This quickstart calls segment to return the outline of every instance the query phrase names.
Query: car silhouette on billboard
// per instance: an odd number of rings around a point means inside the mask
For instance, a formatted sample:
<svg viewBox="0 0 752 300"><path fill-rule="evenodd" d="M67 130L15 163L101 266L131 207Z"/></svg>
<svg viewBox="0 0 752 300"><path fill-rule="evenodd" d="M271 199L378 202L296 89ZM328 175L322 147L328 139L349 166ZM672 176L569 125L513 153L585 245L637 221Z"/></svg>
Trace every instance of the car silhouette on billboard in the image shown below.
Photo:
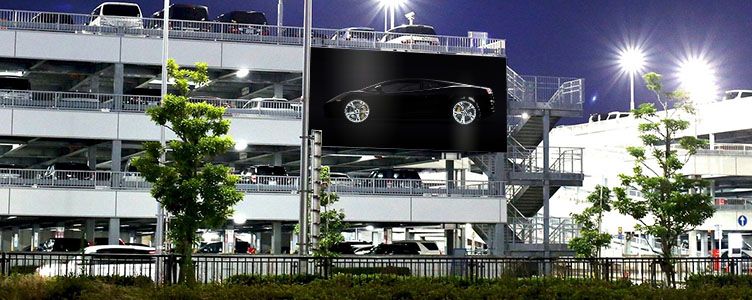
<svg viewBox="0 0 752 300"><path fill-rule="evenodd" d="M450 121L460 125L467 125L476 124L482 118L488 117L494 113L494 97L492 88L476 86L460 83L428 79L397 79L378 83L362 89L343 93L324 103L325 117L331 119L342 119L355 124L364 124L374 120L391 121L413 121L417 120L438 121Z"/></svg>

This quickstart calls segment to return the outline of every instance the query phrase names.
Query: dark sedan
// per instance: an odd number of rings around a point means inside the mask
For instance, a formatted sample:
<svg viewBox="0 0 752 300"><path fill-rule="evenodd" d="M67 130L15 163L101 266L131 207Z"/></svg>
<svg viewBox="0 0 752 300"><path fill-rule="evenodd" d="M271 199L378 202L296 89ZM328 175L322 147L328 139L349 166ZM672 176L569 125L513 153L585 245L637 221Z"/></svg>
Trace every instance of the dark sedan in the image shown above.
<svg viewBox="0 0 752 300"><path fill-rule="evenodd" d="M494 113L494 99L492 89L460 83L427 79L401 79L382 82L359 90L343 93L330 100L324 106L326 118L338 119L342 118L353 123L362 123L373 120L423 120L440 121L449 120L461 125L468 125L477 123L479 119L487 117Z"/></svg>

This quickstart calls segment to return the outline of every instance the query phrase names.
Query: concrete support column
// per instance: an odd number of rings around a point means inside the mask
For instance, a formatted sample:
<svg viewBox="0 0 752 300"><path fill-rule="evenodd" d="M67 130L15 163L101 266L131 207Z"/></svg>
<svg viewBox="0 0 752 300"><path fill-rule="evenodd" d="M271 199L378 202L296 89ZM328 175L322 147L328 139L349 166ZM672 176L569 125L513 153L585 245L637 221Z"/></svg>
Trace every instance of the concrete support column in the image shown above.
<svg viewBox="0 0 752 300"><path fill-rule="evenodd" d="M469 229L467 225L466 224L462 224L460 228L461 228L459 234L459 243L457 246L460 248L467 249L467 232Z"/></svg>
<svg viewBox="0 0 752 300"><path fill-rule="evenodd" d="M113 87L113 94L117 95L113 100L113 111L120 111L122 107L123 100L122 96L124 93L124 64L120 63L114 63Z"/></svg>
<svg viewBox="0 0 752 300"><path fill-rule="evenodd" d="M99 93L100 91L100 77L99 73L97 73L92 76L89 82L89 92L92 93Z"/></svg>
<svg viewBox="0 0 752 300"><path fill-rule="evenodd" d="M445 162L446 173L447 187L448 191L447 192L448 195L452 193L450 190L454 188L455 171L454 164L454 160L450 159L446 159Z"/></svg>
<svg viewBox="0 0 752 300"><path fill-rule="evenodd" d="M711 150L715 149L715 135L714 133L710 133L709 136L709 147Z"/></svg>
<svg viewBox="0 0 752 300"><path fill-rule="evenodd" d="M688 232L689 257L697 257L698 250L697 247L697 238L698 232L693 230Z"/></svg>
<svg viewBox="0 0 752 300"><path fill-rule="evenodd" d="M274 98L284 98L284 85L281 83L276 83L273 85L274 91Z"/></svg>
<svg viewBox="0 0 752 300"><path fill-rule="evenodd" d="M234 227L233 225L229 225L224 231L223 236L223 249L222 253L229 254L234 254L235 252L235 234Z"/></svg>
<svg viewBox="0 0 752 300"><path fill-rule="evenodd" d="M490 249L492 255L497 256L504 256L506 252L506 238L505 236L507 223L498 223L494 225L494 235L492 241L493 241L491 245L487 245Z"/></svg>
<svg viewBox="0 0 752 300"><path fill-rule="evenodd" d="M96 169L97 159L97 150L96 146L90 146L87 150L87 154L88 166L91 170L95 170Z"/></svg>
<svg viewBox="0 0 752 300"><path fill-rule="evenodd" d="M109 221L108 240L108 244L113 245L117 245L119 244L120 234L120 218L110 218Z"/></svg>
<svg viewBox="0 0 752 300"><path fill-rule="evenodd" d="M92 219L86 219L85 226L85 232L84 230L86 240L90 241L93 245L96 237L95 228L96 230L96 219L90 218Z"/></svg>
<svg viewBox="0 0 752 300"><path fill-rule="evenodd" d="M19 227L13 227L12 232L12 238L11 251L20 251L20 239L21 231Z"/></svg>
<svg viewBox="0 0 752 300"><path fill-rule="evenodd" d="M33 224L31 230L31 238L30 251L36 251L37 248L39 244L40 236L40 228L39 224Z"/></svg>
<svg viewBox="0 0 752 300"><path fill-rule="evenodd" d="M405 240L412 240L414 239L414 235L411 231L411 228L406 227L405 230Z"/></svg>
<svg viewBox="0 0 752 300"><path fill-rule="evenodd" d="M445 229L446 249L445 253L450 256L454 254L454 251L456 239L455 229Z"/></svg>
<svg viewBox="0 0 752 300"><path fill-rule="evenodd" d="M134 230L130 230L128 236L128 242L131 243L141 243L141 241L137 241L137 232Z"/></svg>
<svg viewBox="0 0 752 300"><path fill-rule="evenodd" d="M708 255L708 235L707 231L698 231L699 235L700 245L700 257L707 257Z"/></svg>
<svg viewBox="0 0 752 300"><path fill-rule="evenodd" d="M121 165L122 159L122 141L120 140L113 140L112 142L111 161L111 171L116 172L126 171L127 170L123 170Z"/></svg>
<svg viewBox="0 0 752 300"><path fill-rule="evenodd" d="M273 222L272 225L272 232L271 253L274 254L281 254L282 246L282 226L281 222Z"/></svg>
<svg viewBox="0 0 752 300"><path fill-rule="evenodd" d="M282 158L282 154L280 153L274 153L273 156L273 162L274 166L282 166L283 162Z"/></svg>

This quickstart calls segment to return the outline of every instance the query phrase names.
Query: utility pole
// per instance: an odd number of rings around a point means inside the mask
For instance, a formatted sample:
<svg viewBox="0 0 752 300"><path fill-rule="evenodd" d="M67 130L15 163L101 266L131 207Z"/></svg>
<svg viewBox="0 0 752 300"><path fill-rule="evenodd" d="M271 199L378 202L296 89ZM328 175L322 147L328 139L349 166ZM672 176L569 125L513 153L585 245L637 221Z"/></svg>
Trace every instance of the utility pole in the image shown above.
<svg viewBox="0 0 752 300"><path fill-rule="evenodd" d="M307 213L308 209L307 201L309 192L309 168L310 164L309 149L310 140L309 125L310 92L311 58L312 9L312 0L304 0L304 30L303 34L304 46L304 57L303 94L302 98L303 108L301 142L300 173L299 183L300 189L300 211L299 222L300 226L299 237L299 253L302 255L308 255L307 239L308 215Z"/></svg>
<svg viewBox="0 0 752 300"><path fill-rule="evenodd" d="M278 0L277 15L277 21L278 33L281 31L279 30L283 25L284 4L283 1L285 0Z"/></svg>

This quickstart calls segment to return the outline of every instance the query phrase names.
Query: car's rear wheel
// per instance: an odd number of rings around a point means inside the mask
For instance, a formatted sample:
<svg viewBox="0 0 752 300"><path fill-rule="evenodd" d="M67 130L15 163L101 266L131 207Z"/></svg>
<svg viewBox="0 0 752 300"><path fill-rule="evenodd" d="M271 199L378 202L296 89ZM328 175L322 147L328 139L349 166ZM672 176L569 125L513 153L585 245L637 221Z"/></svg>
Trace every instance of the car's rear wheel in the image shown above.
<svg viewBox="0 0 752 300"><path fill-rule="evenodd" d="M370 113L370 108L368 104L364 101L359 99L350 100L345 104L344 111L345 118L349 121L353 123L361 123L365 121L369 117Z"/></svg>
<svg viewBox="0 0 752 300"><path fill-rule="evenodd" d="M462 97L453 102L451 114L453 120L457 123L461 125L468 125L474 123L479 117L480 111L476 103L473 98L467 97Z"/></svg>

